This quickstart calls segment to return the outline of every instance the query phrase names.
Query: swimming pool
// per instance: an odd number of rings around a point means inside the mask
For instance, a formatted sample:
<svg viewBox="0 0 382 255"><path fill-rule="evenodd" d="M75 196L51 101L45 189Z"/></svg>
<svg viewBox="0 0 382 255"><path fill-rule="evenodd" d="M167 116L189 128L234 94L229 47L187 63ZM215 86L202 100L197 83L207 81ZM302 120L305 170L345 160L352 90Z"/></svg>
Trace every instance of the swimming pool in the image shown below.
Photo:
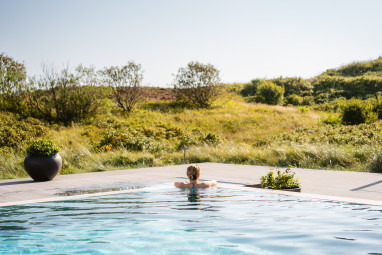
<svg viewBox="0 0 382 255"><path fill-rule="evenodd" d="M0 254L23 254L27 253L50 254L285 254L382 254L382 207L376 206L361 205L271 194L257 191L251 188L214 188L194 190L173 188L171 184L160 185L136 192L78 199L4 207L0 207Z"/></svg>

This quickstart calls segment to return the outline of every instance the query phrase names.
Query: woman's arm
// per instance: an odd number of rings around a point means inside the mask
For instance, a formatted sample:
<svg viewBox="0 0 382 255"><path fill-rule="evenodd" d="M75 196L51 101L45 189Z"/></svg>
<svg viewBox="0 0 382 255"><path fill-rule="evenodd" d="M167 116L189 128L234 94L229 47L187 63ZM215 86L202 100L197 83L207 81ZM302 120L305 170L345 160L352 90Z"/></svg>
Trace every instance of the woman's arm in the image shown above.
<svg viewBox="0 0 382 255"><path fill-rule="evenodd" d="M205 181L199 184L202 186L199 186L203 188L208 187L213 187L217 185L217 183L214 179L213 181Z"/></svg>
<svg viewBox="0 0 382 255"><path fill-rule="evenodd" d="M175 182L174 185L175 187L182 188L187 188L188 186L186 183L182 182Z"/></svg>

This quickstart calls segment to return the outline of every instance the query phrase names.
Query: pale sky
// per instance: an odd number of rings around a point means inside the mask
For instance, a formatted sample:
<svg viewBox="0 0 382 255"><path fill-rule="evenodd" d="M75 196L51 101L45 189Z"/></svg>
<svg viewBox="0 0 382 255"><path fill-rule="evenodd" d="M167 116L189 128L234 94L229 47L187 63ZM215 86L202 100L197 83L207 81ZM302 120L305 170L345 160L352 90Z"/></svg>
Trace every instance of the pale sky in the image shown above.
<svg viewBox="0 0 382 255"><path fill-rule="evenodd" d="M293 77L298 76L310 78L330 68L338 67L351 62L375 59L382 55L382 1L374 0L207 0L20 0L0 0L0 51L25 64L29 75L40 74L42 62L61 67L67 64L74 67L80 64L93 65L100 69L106 66L127 64L131 60L142 65L144 72L144 85L169 87L177 70L191 61L214 64L220 71L223 82L247 82L254 78Z"/></svg>

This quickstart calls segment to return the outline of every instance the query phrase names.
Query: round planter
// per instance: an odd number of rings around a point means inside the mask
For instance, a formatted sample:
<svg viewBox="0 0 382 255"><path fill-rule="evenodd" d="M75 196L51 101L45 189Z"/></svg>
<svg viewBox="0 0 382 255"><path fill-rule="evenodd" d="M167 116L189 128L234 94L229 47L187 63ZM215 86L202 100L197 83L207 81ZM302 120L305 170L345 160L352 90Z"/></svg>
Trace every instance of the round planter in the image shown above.
<svg viewBox="0 0 382 255"><path fill-rule="evenodd" d="M51 156L32 156L28 154L25 158L24 163L24 167L26 171L33 180L38 181L48 181L53 179L57 175L60 170L62 166L62 159L59 154Z"/></svg>

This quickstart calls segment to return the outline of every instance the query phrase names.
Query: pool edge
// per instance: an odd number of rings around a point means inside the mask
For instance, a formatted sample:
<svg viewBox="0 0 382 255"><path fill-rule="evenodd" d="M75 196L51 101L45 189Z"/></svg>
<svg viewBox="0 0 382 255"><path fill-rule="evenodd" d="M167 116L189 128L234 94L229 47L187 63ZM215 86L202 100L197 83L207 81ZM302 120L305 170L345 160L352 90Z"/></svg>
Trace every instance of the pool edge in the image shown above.
<svg viewBox="0 0 382 255"><path fill-rule="evenodd" d="M308 193L300 192L294 192L279 190L262 189L250 187L246 187L239 184L219 183L218 187L238 189L250 191L280 195L299 197L324 200L338 202L342 202L356 204L360 204L378 206L382 206L382 201L376 200L363 199L347 197L325 195ZM37 199L9 202L0 203L0 207L14 206L19 205L36 203L51 202L70 200L91 197L103 196L108 195L130 193L139 192L143 191L148 190L154 186L147 186L140 188L130 189L115 191L101 192L89 194L84 194L68 196L62 196L52 197Z"/></svg>

